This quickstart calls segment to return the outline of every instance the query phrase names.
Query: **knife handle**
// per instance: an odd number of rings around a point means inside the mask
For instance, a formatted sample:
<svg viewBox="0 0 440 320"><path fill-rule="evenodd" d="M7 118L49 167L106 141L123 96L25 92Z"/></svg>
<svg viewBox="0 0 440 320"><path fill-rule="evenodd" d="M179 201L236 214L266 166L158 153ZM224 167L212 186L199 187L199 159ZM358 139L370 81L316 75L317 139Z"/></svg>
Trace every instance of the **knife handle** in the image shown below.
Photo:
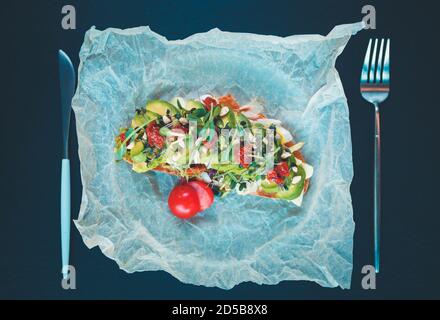
<svg viewBox="0 0 440 320"><path fill-rule="evenodd" d="M61 235L62 257L62 268L63 278L67 280L69 261L70 239L70 219L71 215L70 208L71 210L70 201L70 163L69 159L62 159L61 182Z"/></svg>

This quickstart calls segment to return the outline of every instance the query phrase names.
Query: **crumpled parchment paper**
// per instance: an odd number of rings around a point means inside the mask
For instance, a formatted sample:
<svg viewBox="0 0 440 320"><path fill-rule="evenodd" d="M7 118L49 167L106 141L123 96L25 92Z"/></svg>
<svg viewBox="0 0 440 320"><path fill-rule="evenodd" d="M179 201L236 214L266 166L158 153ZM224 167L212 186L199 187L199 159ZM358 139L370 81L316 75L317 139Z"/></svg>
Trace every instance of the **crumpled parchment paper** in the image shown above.
<svg viewBox="0 0 440 320"><path fill-rule="evenodd" d="M348 106L334 62L352 35L364 27L362 23L338 26L326 36L312 35L281 37L227 32L215 29L172 42L145 27L124 30L114 29L99 31L92 27L87 33L80 53L79 82L73 103L76 119L83 190L81 209L75 224L89 248L97 246L126 272L164 270L185 283L229 289L240 283L248 281L260 284L276 284L284 280L312 280L323 286L349 288L351 280L354 223L349 189L353 174L352 155ZM194 98L207 93L217 95L231 93L243 104L255 97L264 103L267 117L281 120L294 135L296 140L305 142L303 153L315 172L301 208L284 201L232 194L216 200L212 207L189 221L176 219L168 210L166 198L178 179L161 173L137 174L125 163L115 163L113 153L114 137L119 127L128 125L136 108L144 107L147 100L153 98L170 99L175 96Z"/></svg>

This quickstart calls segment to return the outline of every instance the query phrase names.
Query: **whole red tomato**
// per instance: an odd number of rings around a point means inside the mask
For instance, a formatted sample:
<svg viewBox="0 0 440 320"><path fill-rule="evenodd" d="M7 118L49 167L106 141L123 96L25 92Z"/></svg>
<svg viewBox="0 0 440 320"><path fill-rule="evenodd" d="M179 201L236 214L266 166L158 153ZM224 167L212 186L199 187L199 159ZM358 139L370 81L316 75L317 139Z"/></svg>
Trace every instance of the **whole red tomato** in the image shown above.
<svg viewBox="0 0 440 320"><path fill-rule="evenodd" d="M197 214L201 210L199 198L197 191L189 184L185 183L176 186L171 192L168 199L168 204L171 211L174 215L180 218L185 219L191 218Z"/></svg>
<svg viewBox="0 0 440 320"><path fill-rule="evenodd" d="M212 190L205 182L197 180L193 180L195 181L190 181L188 184L192 186L196 191L198 195L201 210L205 210L211 206L214 200L214 194Z"/></svg>

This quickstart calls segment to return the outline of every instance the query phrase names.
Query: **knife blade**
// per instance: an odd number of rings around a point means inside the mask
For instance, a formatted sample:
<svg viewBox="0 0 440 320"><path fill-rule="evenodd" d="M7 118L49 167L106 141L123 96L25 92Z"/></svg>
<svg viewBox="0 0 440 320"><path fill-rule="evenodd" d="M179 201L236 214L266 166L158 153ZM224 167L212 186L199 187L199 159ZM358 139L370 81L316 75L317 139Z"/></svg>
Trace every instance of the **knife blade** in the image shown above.
<svg viewBox="0 0 440 320"><path fill-rule="evenodd" d="M58 53L59 75L60 87L61 109L62 132L63 146L63 155L61 169L61 238L62 260L62 269L63 279L67 279L69 271L70 236L70 161L68 155L68 146L71 110L71 103L74 92L75 82L75 72L71 61L67 54L60 49Z"/></svg>

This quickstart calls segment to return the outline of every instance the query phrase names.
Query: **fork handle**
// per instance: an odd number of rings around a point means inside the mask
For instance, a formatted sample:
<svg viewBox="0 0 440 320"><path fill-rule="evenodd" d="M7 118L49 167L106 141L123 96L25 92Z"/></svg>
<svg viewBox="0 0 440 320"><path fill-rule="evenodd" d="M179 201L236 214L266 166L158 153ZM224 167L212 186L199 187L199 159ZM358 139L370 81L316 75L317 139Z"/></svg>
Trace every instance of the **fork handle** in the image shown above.
<svg viewBox="0 0 440 320"><path fill-rule="evenodd" d="M67 279L68 275L70 240L70 214L71 216L70 207L70 163L69 159L62 159L61 184L61 228L62 262L62 270L63 278Z"/></svg>
<svg viewBox="0 0 440 320"><path fill-rule="evenodd" d="M375 107L375 152L374 156L375 160L374 165L374 238L375 260L375 267L376 273L379 273L380 268L380 229L381 207L381 154L380 131L380 117L379 106L376 102Z"/></svg>

